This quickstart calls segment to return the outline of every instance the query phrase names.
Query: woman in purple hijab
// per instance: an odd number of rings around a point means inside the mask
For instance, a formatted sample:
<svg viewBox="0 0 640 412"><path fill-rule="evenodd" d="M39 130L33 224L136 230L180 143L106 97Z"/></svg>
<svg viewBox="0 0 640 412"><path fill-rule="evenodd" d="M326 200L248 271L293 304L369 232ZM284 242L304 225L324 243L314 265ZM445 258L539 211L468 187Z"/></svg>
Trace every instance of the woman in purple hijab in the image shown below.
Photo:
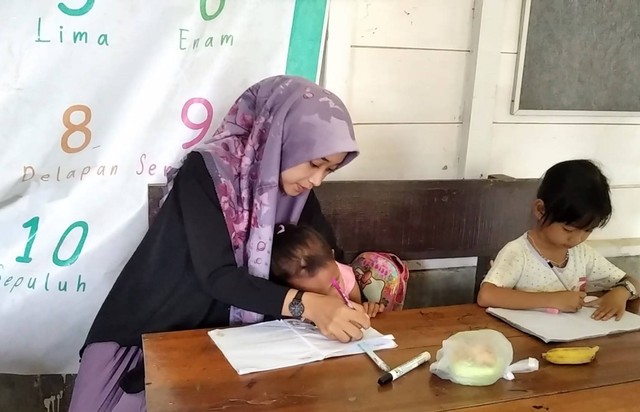
<svg viewBox="0 0 640 412"><path fill-rule="evenodd" d="M350 162L358 153L350 117L343 103L332 93L305 79L278 75L264 80L247 89L236 101L218 129L199 149L187 155L180 169L170 174L168 196L148 232L119 276L96 317L81 352L81 362L72 397L70 412L145 412L143 354L141 348L141 334L261 322L264 317L302 316L313 321L325 336L343 341L362 338L361 327L369 327L369 320L360 306L354 312L336 298L287 288L269 281L269 265L274 224L282 222L303 223L311 226L325 235L339 255L332 230L325 219L312 189L320 184L327 175Z"/></svg>

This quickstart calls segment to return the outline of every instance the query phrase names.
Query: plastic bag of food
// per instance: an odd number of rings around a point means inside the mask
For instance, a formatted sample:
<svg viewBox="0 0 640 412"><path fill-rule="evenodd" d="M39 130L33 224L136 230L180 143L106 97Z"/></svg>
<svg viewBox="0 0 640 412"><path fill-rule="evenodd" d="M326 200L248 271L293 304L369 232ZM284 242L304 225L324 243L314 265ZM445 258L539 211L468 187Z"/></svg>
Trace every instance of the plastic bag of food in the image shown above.
<svg viewBox="0 0 640 412"><path fill-rule="evenodd" d="M538 369L538 359L530 358L512 365L513 357L513 349L511 343L502 333L488 329L456 333L444 341L442 347L436 354L436 361L430 365L430 371L439 377L462 385L479 386L491 385L501 378L512 380L514 372L530 372Z"/></svg>

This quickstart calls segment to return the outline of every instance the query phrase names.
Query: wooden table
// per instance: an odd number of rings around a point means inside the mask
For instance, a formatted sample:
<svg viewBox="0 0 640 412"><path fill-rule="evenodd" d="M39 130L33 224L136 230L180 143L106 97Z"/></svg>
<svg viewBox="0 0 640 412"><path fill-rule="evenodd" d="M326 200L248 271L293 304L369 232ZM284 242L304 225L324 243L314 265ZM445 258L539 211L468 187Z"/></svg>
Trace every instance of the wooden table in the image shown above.
<svg viewBox="0 0 640 412"><path fill-rule="evenodd" d="M552 365L541 359L541 353L556 345L548 345L511 327L487 314L475 305L460 305L386 313L372 321L372 325L381 332L395 334L398 348L379 352L380 357L393 367L427 349L434 357L443 340L458 331L488 328L500 331L513 343L515 360L536 356L540 361L540 371L517 375L514 381L499 380L496 384L486 387L468 387L454 384L431 375L426 364L384 387L378 386L376 382L380 372L366 355L349 356L280 370L238 376L203 330L145 335L143 339L145 358L147 407L149 412L234 411L440 411L454 410L491 412L498 411L585 412L640 411L640 332L629 333L571 343L571 345L599 345L601 349L593 363L580 366L566 366Z"/></svg>

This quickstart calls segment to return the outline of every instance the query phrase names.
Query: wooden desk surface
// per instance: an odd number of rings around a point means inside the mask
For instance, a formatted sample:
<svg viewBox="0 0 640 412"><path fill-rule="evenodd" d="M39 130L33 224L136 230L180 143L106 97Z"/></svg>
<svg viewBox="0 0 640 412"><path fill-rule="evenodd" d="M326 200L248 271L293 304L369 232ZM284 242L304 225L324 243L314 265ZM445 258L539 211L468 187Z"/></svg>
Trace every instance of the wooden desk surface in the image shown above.
<svg viewBox="0 0 640 412"><path fill-rule="evenodd" d="M548 345L511 327L487 314L475 304L418 309L384 314L371 322L381 333L393 333L399 348L377 352L389 364L394 367L427 349L434 357L443 340L458 331L490 328L502 332L514 345L514 361L532 356L540 360L540 371L517 375L514 381L501 380L489 387L468 387L454 384L431 375L426 364L385 387L379 387L376 382L380 372L366 354L330 359L315 363L273 371L238 376L203 330L153 334L143 336L145 358L147 407L149 412L234 411L366 411L373 410L418 411L469 410L486 412L501 411L593 411L602 412L640 410L640 332L629 333L571 343L563 346L599 345L601 349L592 364L579 366L552 365L541 359L541 353L552 347L564 345Z"/></svg>

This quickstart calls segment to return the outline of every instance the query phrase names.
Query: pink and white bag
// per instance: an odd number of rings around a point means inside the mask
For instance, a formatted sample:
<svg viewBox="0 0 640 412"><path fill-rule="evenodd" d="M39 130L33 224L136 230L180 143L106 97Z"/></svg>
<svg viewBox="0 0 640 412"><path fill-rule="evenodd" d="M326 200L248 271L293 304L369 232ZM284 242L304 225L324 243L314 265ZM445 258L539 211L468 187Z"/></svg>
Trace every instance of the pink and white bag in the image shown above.
<svg viewBox="0 0 640 412"><path fill-rule="evenodd" d="M385 311L401 310L403 306L406 293L406 288L409 276L409 271L406 265L394 254L383 252L364 252L357 256L351 264L355 274L356 279L368 301L385 304Z"/></svg>

